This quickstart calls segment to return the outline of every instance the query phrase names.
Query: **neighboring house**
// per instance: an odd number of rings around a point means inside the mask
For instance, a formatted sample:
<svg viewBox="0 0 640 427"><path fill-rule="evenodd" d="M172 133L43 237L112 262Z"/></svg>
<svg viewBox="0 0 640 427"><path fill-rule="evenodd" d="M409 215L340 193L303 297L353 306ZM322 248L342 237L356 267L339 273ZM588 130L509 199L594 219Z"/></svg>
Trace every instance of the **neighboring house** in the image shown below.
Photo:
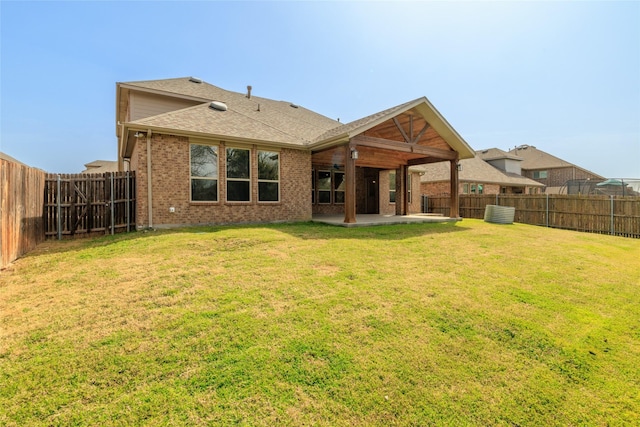
<svg viewBox="0 0 640 427"><path fill-rule="evenodd" d="M246 93L230 92L194 78L116 83L116 125L119 170L136 170L137 206L138 227L169 226L185 224L259 222L310 220L314 214L344 214L346 223L355 222L357 213L395 214L402 215L420 211L420 197L412 197L412 190L419 189L419 177L410 167L427 163L441 162L454 165L450 174L452 182L457 183L457 161L473 157L473 150L424 97L394 107L346 124L331 119L292 103L253 96L249 85ZM457 184L451 186L452 217L458 217Z"/></svg>
<svg viewBox="0 0 640 427"><path fill-rule="evenodd" d="M509 157L494 161L494 157L503 158L497 149L476 151L476 157L459 161L459 194L538 194L544 186L536 181L523 177L517 173L519 160ZM450 195L450 165L443 163L421 166L421 193L430 196ZM485 155L489 160L483 159Z"/></svg>
<svg viewBox="0 0 640 427"><path fill-rule="evenodd" d="M85 164L85 169L80 173L86 174L100 173L99 174L110 172L118 172L118 161L96 160L95 161Z"/></svg>
<svg viewBox="0 0 640 427"><path fill-rule="evenodd" d="M521 145L509 151L509 154L522 158L521 167L522 171L522 175L537 181L545 185L545 192L552 194L568 193L569 194L587 194L592 193L596 184L605 181L606 178L561 159L529 145Z"/></svg>

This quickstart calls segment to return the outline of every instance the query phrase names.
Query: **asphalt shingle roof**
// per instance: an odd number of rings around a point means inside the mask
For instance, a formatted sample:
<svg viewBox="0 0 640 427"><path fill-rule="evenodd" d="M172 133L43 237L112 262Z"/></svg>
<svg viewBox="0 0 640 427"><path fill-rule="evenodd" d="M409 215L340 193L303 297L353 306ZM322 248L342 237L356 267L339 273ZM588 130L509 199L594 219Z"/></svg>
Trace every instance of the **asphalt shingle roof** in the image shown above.
<svg viewBox="0 0 640 427"><path fill-rule="evenodd" d="M541 187L545 185L517 174L504 172L492 166L480 157L460 160L459 162L463 167L458 176L460 181L498 184L512 186L530 186ZM429 182L450 181L450 162L440 162L416 167L416 169L422 169L424 173L421 178L421 182Z"/></svg>
<svg viewBox="0 0 640 427"><path fill-rule="evenodd" d="M203 104L130 122L135 125L152 126L254 140L277 142L299 145L311 142L320 134L343 125L339 122L292 103L253 96L249 98L244 94L225 90L204 82L195 84L187 78L154 81L130 82L125 85L199 98L206 100ZM211 101L220 101L227 105L227 111L218 111L209 107Z"/></svg>

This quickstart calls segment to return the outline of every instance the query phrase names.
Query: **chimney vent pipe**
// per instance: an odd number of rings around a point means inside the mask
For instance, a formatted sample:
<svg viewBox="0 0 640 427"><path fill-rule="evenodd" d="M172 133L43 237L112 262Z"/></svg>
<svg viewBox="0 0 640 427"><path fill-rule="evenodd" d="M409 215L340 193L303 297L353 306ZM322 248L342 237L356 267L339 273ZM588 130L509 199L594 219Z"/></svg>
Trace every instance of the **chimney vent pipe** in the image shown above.
<svg viewBox="0 0 640 427"><path fill-rule="evenodd" d="M252 87L253 86L249 85L247 87L247 98L251 99L251 93Z"/></svg>

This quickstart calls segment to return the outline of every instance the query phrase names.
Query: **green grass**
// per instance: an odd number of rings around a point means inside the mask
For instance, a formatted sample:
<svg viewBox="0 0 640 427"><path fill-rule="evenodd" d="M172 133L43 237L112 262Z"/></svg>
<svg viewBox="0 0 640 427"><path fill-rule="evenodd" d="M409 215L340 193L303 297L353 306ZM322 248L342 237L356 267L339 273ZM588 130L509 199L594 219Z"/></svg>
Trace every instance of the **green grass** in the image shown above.
<svg viewBox="0 0 640 427"><path fill-rule="evenodd" d="M243 425L252 426L295 425L357 426L362 425L638 425L640 408L640 240L587 234L522 225L494 225L472 219L455 224L420 224L348 229L312 224L198 228L119 235L91 240L47 242L0 274L0 425Z"/></svg>

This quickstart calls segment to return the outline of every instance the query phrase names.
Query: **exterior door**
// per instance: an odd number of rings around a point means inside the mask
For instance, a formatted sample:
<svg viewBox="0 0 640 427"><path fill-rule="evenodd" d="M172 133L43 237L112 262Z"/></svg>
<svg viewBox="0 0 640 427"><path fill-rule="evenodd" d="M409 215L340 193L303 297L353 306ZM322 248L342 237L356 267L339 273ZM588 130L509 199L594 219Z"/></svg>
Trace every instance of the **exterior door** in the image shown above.
<svg viewBox="0 0 640 427"><path fill-rule="evenodd" d="M368 174L365 178L366 196L366 214L379 214L379 180L376 172L376 177Z"/></svg>

